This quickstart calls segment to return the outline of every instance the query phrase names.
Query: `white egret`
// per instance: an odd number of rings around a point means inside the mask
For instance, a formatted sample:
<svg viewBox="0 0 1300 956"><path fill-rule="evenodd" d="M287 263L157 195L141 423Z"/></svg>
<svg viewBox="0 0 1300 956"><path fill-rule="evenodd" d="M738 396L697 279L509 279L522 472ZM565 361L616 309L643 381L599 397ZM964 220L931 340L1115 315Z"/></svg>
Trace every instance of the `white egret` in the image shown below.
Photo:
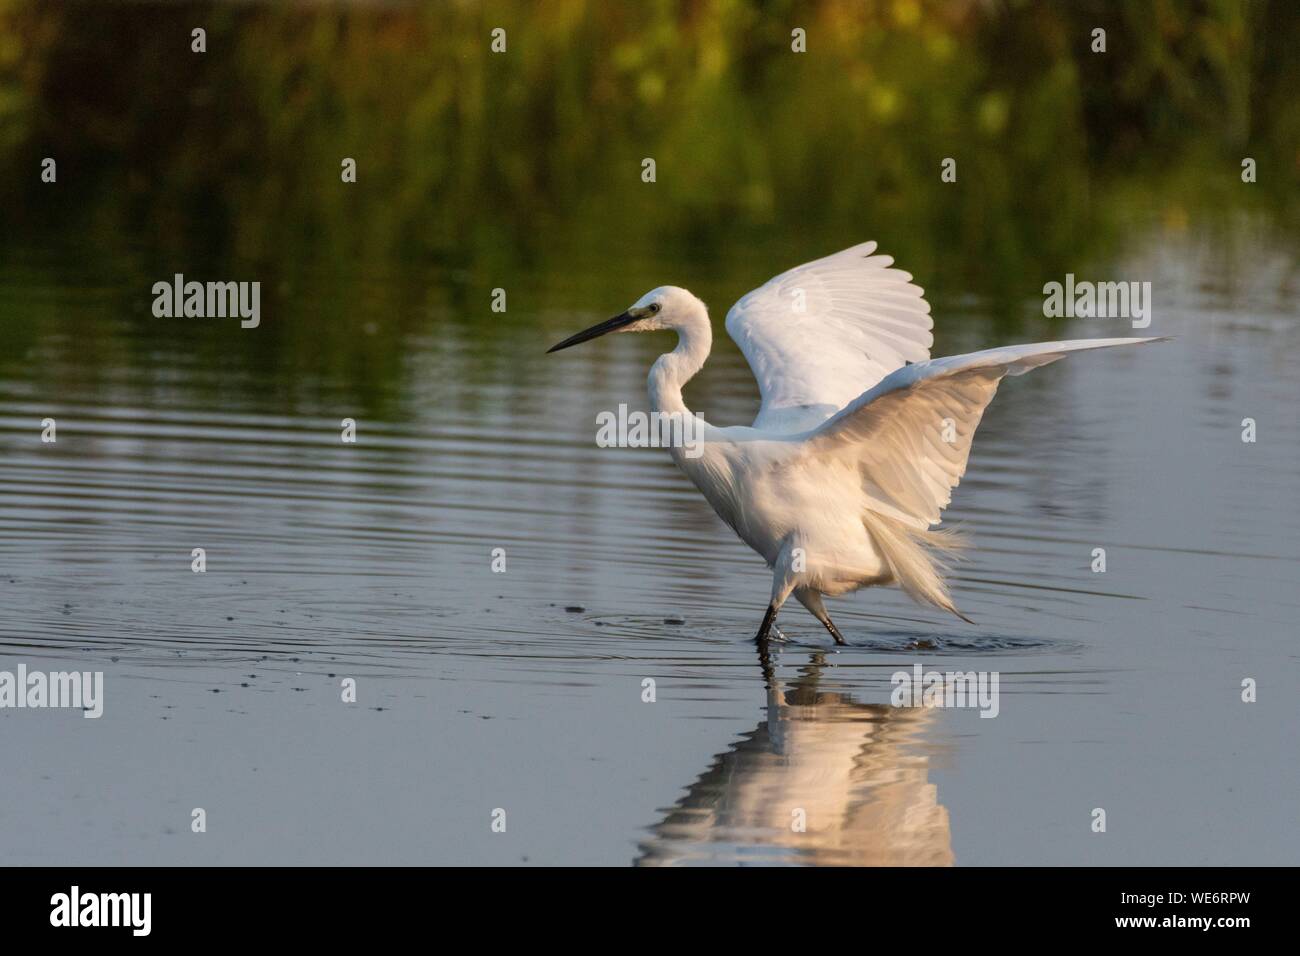
<svg viewBox="0 0 1300 956"><path fill-rule="evenodd" d="M1157 341L1152 338L1111 338L1016 345L930 360L933 322L921 289L870 241L784 272L740 299L728 312L725 326L748 360L761 390L761 408L752 426L718 427L696 420L704 451L688 457L680 446L671 448L673 458L727 524L774 572L769 602L755 640L765 640L783 603L793 594L841 645L844 641L822 600L874 585L897 585L913 598L967 619L956 609L943 576L942 556L958 543L949 531L933 530L966 468L974 432L1001 379L1056 361L1070 352ZM650 291L620 315L557 343L551 353L609 333L672 330L678 333L677 347L654 362L647 383L653 411L689 417L681 387L701 369L711 349L712 331L706 305L687 290L666 285Z"/></svg>

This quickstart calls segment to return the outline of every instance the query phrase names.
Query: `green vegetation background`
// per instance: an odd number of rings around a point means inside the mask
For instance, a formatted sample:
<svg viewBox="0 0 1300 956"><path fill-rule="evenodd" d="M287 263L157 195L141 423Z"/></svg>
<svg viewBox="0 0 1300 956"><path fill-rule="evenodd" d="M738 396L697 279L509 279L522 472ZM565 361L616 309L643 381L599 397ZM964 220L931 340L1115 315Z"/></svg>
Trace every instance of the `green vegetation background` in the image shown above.
<svg viewBox="0 0 1300 956"><path fill-rule="evenodd" d="M502 326L487 308L491 287L504 285L524 311L619 307L652 285L674 281L729 300L782 267L872 237L930 288L987 295L1011 323L1028 295L1125 247L1140 220L1173 230L1244 219L1293 233L1300 168L1300 7L1287 0L1147 0L1143 2L815 2L526 0L401 6L117 4L0 0L0 274L5 284L100 285L127 298L138 315L149 284L183 270L195 278L256 279L284 294L312 288L312 321L261 330L279 350L349 348L358 324L378 318L424 329L438 308L450 321ZM10 343L33 342L52 308L28 297L19 317L11 299L0 320ZM39 184L40 160L58 158L58 188ZM1260 182L1246 187L1239 173L1243 156L1257 160ZM358 184L339 181L343 157L356 158ZM940 183L943 158L957 159L958 183ZM207 53L191 53L191 29L206 28ZM489 51L494 27L507 30L507 53ZM1107 30L1107 53L1091 52L1092 28ZM658 182L642 183L641 160L655 158ZM806 30L807 53L791 52L791 30Z"/></svg>

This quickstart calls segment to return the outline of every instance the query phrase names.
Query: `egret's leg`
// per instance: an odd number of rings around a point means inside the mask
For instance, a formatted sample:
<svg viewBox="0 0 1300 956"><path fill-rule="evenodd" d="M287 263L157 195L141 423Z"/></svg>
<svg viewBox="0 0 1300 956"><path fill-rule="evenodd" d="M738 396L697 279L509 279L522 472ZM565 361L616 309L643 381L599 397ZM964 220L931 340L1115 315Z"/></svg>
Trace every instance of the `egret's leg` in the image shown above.
<svg viewBox="0 0 1300 956"><path fill-rule="evenodd" d="M847 642L829 616L826 610L820 592L807 588L799 588L794 591L796 597L823 625L831 635L837 645L846 645Z"/></svg>
<svg viewBox="0 0 1300 956"><path fill-rule="evenodd" d="M759 642L766 642L771 638L781 641L787 641L786 637L776 622L776 615L779 608L775 608L769 605L755 640Z"/></svg>
<svg viewBox="0 0 1300 956"><path fill-rule="evenodd" d="M847 641L843 637L836 626L828 615L822 622L832 636L837 645L847 645Z"/></svg>
<svg viewBox="0 0 1300 956"><path fill-rule="evenodd" d="M766 641L774 623L778 611L795 588L795 581L791 569L789 541L776 562L770 601L758 633L755 638L756 641Z"/></svg>

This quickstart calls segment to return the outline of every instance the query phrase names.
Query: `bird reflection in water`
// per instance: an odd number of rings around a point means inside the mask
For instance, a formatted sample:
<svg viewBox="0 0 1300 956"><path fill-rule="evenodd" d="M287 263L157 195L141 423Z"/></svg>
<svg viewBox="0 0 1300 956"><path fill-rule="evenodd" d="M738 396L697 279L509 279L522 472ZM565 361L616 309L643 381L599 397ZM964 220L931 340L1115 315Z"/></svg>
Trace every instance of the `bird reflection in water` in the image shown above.
<svg viewBox="0 0 1300 956"><path fill-rule="evenodd" d="M933 710L858 703L846 693L821 689L826 655L816 652L794 680L784 684L776 678L767 642L760 642L759 654L767 685L767 719L717 757L640 846L636 866L660 866L699 864L913 866L946 866L954 864L948 812L938 801L937 787L927 779L931 761L922 748L926 731L938 716Z"/></svg>

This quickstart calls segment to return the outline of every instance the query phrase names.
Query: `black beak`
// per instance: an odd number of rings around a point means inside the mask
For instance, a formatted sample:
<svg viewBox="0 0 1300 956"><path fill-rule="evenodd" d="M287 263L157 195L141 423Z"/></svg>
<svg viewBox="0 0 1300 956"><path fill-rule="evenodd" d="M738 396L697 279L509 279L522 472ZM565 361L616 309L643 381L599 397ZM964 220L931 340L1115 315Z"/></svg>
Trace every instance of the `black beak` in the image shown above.
<svg viewBox="0 0 1300 956"><path fill-rule="evenodd" d="M591 340L629 325L640 317L629 312L625 312L619 315L569 337L548 349L548 354Z"/></svg>

